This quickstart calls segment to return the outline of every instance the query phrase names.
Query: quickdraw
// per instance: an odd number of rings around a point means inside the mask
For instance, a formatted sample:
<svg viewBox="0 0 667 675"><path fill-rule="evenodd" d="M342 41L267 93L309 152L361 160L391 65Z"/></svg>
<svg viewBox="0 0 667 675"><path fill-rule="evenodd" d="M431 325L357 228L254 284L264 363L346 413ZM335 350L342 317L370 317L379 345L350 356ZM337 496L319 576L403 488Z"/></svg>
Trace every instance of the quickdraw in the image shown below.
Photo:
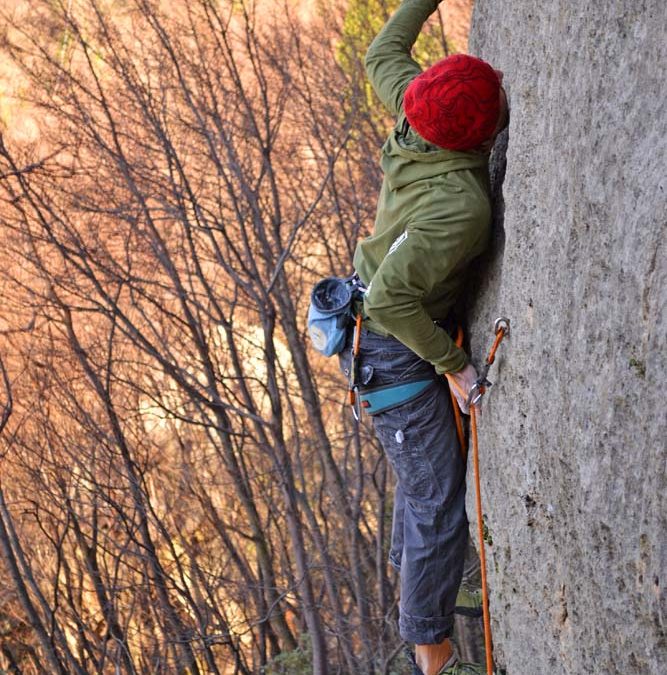
<svg viewBox="0 0 667 675"><path fill-rule="evenodd" d="M486 566L482 504L478 449L477 418L478 407L485 392L492 384L487 378L488 372L495 359L496 352L503 338L509 334L510 326L509 319L502 317L496 320L494 327L495 338L484 365L478 378L468 394L468 400L470 408L475 490L482 586L483 616L487 675L493 675L492 637L491 633ZM465 442L459 410L452 393L458 435L464 459L466 456ZM457 389L459 393L465 395L452 377L447 376L450 386ZM457 338L457 345L462 346L462 331L459 327L459 334Z"/></svg>
<svg viewBox="0 0 667 675"><path fill-rule="evenodd" d="M490 350L484 365L480 371L480 375L471 390L468 396L468 404L471 405L477 404L481 399L488 387L493 385L487 378L488 372L495 359L495 355L500 343L505 336L509 335L510 329L509 318L501 317L495 320L494 328L495 340Z"/></svg>

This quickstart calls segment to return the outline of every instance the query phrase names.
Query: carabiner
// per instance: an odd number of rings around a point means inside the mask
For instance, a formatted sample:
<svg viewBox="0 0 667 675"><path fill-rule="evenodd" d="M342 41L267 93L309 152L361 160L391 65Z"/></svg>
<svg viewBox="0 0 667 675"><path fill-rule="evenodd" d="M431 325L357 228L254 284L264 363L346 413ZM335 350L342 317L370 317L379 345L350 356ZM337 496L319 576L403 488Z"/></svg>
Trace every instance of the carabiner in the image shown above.
<svg viewBox="0 0 667 675"><path fill-rule="evenodd" d="M494 335L496 335L502 330L504 330L504 336L509 336L510 332L510 320L505 317L500 317L495 320L494 327Z"/></svg>
<svg viewBox="0 0 667 675"><path fill-rule="evenodd" d="M481 400L487 389L492 386L492 382L488 381L485 374L480 377L477 380L473 385L470 390L467 401L468 406L477 405Z"/></svg>
<svg viewBox="0 0 667 675"><path fill-rule="evenodd" d="M467 405L470 406L476 405L481 400L484 393L483 389L478 382L476 382L471 388L468 396Z"/></svg>
<svg viewBox="0 0 667 675"><path fill-rule="evenodd" d="M359 392L359 387L355 386L351 392L351 400L353 416L358 423L361 417L361 398Z"/></svg>

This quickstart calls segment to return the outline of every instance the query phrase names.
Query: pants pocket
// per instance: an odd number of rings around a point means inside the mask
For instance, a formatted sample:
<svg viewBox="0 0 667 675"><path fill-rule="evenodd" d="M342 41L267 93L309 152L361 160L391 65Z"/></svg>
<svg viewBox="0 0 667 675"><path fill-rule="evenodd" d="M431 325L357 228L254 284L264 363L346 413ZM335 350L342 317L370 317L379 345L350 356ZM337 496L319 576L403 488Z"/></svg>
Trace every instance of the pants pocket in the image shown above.
<svg viewBox="0 0 667 675"><path fill-rule="evenodd" d="M405 415L399 407L372 417L375 431L383 447L389 461L397 477L398 483L405 498L416 504L436 506L439 500L439 487L429 457L429 448L425 447L415 435Z"/></svg>

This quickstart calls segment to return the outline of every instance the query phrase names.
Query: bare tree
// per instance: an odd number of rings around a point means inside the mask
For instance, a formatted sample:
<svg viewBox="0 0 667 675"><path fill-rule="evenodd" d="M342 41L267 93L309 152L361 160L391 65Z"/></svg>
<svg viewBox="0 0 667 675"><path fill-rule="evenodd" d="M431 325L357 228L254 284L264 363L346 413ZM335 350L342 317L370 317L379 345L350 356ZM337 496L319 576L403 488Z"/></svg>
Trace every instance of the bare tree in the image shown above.
<svg viewBox="0 0 667 675"><path fill-rule="evenodd" d="M22 618L34 634L21 672L255 672L275 666L278 654L303 651L314 672L386 673L400 641L390 620L395 611L393 579L387 576L388 473L382 453L366 428L354 424L345 410L335 365L313 355L306 345L304 320L310 286L319 275L348 272L356 234L370 222L378 176L373 167L378 122L366 114L356 74L336 61L337 13L305 25L287 3L275 17L261 4L203 0L173 5L145 0L116 4L37 2L29 22L11 22L4 47L32 83L29 102L42 119L40 142L29 148L3 139L0 143L1 226L11 240L2 273L3 293L21 308L7 322L21 326L30 313L30 330L5 330L2 343L12 349L19 414L2 439L4 468L13 481L0 500L0 543Z"/></svg>

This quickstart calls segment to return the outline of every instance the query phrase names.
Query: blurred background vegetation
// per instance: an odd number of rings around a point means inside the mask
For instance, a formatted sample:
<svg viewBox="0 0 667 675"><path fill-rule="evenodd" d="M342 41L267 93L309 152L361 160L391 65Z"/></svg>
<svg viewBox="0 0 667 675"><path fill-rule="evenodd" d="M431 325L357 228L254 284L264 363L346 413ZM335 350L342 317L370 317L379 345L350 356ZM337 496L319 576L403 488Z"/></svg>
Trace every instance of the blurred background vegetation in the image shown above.
<svg viewBox="0 0 667 675"><path fill-rule="evenodd" d="M400 673L406 669L396 628L396 578L386 563L393 477L368 425L356 425L344 403L344 384L336 365L309 350L304 326L310 288L322 276L349 274L355 242L371 230L380 178L377 157L390 124L364 80L364 50L398 1L284 2L236 0L12 0L0 10L0 104L0 360L4 380L0 445L0 666L12 673ZM464 51L472 1L447 2L417 45L416 55L425 65L451 51Z"/></svg>

